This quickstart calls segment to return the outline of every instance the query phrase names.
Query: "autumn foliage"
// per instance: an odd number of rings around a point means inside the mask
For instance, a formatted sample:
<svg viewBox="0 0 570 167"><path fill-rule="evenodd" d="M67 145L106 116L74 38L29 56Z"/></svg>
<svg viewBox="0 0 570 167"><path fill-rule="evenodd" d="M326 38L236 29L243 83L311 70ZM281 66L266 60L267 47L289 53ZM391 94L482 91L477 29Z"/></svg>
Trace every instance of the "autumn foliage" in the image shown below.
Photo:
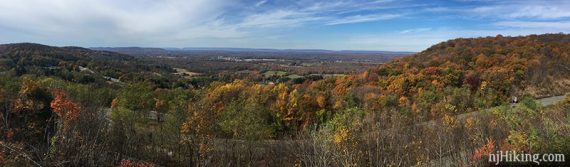
<svg viewBox="0 0 570 167"><path fill-rule="evenodd" d="M73 121L75 120L79 117L80 113L80 109L81 109L79 105L69 99L68 98L64 90L55 90L54 93L55 97L50 106L51 106L52 110L61 118L63 119L64 123Z"/></svg>
<svg viewBox="0 0 570 167"><path fill-rule="evenodd" d="M570 153L570 95L559 104L547 108L532 99L542 96L552 96L570 90L570 56L570 35L548 34L548 35L517 37L494 37L452 40L438 44L418 54L397 59L361 73L295 82L283 82L271 83L266 80L240 79L213 81L206 87L169 89L145 81L127 82L113 86L100 85L88 86L68 80L36 78L13 83L0 79L0 112L0 137L4 143L15 143L12 147L22 150L29 145L41 151L30 151L30 155L48 155L31 159L52 166L101 166L134 167L163 166L342 166L452 166L482 164L484 157L497 150L511 150L538 153ZM520 103L510 105L509 100L512 95L520 97ZM0 156L8 160L19 160L0 152Z"/></svg>
<svg viewBox="0 0 570 167"><path fill-rule="evenodd" d="M495 144L493 139L488 138L485 144L479 148L476 149L472 156L471 160L473 161L477 161L484 157L488 156L495 151Z"/></svg>

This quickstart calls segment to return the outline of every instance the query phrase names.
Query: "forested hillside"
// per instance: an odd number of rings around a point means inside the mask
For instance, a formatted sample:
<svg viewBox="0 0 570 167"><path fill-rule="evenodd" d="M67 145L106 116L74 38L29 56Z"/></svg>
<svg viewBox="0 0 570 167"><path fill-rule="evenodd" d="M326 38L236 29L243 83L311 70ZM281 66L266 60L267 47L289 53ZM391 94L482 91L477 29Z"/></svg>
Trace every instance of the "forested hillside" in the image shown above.
<svg viewBox="0 0 570 167"><path fill-rule="evenodd" d="M391 72L402 73L409 78L420 77L419 80L425 80L420 74L436 75L439 81L447 80L448 84L459 86L465 84L474 89L480 87L483 82L486 87L492 87L504 95L520 95L527 94L538 97L562 94L570 88L570 43L570 36L563 34L547 34L545 35L534 35L518 37L505 37L501 36L472 39L455 39L435 45L416 55L403 58L388 65L380 67L375 71L385 76ZM454 77L450 76L453 71L459 71L461 75Z"/></svg>
<svg viewBox="0 0 570 167"><path fill-rule="evenodd" d="M98 51L77 47L53 47L39 44L25 43L0 45L0 71L8 75L20 76L26 74L31 74L39 76L54 76L68 81L85 84L95 84L104 86L106 82L113 84L121 84L121 82L148 81L162 88L185 87L189 86L187 82L175 75L170 75L176 71L170 67L159 62L149 62L136 59L132 56L113 52L103 51Z"/></svg>
<svg viewBox="0 0 570 167"><path fill-rule="evenodd" d="M138 62L136 58L120 54L76 48L56 48L32 44L0 45L2 72L0 76L1 142L0 165L15 166L28 166L36 164L51 166L109 166L113 165L190 166L398 166L430 165L485 166L487 162L484 156L499 150L506 150L533 153L570 153L570 96L552 106L544 106L533 99L544 96L562 95L570 90L570 57L570 35L557 34L516 37L491 37L471 39L456 39L438 44L418 54L397 59L359 74L293 82L272 83L244 78L227 82L219 80L198 88L178 86L170 80L179 81L166 74L170 67ZM68 67L67 63L89 69L95 74L120 78L123 84L100 84L66 77L58 72L50 73L45 68L56 67L81 74L92 73ZM510 105L511 96L518 96L520 103ZM130 75L141 76L140 79L127 79ZM148 76L166 78L164 82Z"/></svg>

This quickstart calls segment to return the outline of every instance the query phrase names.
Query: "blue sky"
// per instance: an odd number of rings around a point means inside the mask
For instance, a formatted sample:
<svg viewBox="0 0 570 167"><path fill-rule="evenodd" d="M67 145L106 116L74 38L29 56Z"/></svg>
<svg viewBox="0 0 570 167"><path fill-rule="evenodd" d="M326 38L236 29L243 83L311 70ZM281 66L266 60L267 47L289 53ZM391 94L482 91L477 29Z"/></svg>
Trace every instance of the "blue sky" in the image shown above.
<svg viewBox="0 0 570 167"><path fill-rule="evenodd" d="M87 47L106 46L183 47L229 47L358 50L420 51L432 45L452 38L467 37L494 36L498 34L514 36L532 34L570 32L570 1L528 1L524 0L510 1L474 0L368 0L204 0L17 0L0 0L0 43L33 42L66 47L70 45Z"/></svg>

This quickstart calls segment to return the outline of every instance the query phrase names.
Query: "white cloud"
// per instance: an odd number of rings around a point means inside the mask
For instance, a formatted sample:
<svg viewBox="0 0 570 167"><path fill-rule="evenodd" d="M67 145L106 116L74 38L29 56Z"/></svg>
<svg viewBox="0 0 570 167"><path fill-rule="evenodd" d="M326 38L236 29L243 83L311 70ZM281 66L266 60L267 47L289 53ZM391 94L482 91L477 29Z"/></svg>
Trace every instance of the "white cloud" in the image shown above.
<svg viewBox="0 0 570 167"><path fill-rule="evenodd" d="M267 3L268 0L262 0L258 2L254 5L257 7L258 7L266 3Z"/></svg>
<svg viewBox="0 0 570 167"><path fill-rule="evenodd" d="M555 3L547 1L522 1L518 2L511 3L489 4L491 5L477 7L470 10L464 10L476 16L489 17L508 19L518 19L522 18L533 19L557 19L570 17L570 3L562 1L558 1Z"/></svg>
<svg viewBox="0 0 570 167"><path fill-rule="evenodd" d="M402 14L374 14L364 15L354 14L343 17L339 17L338 15L354 12L362 10L380 9L393 7L393 5L386 4L393 1L391 0L365 1L344 1L300 1L291 6L287 6L287 5L274 8L273 10L256 13L248 15L239 23L234 26L241 28L258 28L297 27L311 23L319 22L325 25L333 25L368 22L383 20L393 19L404 16Z"/></svg>
<svg viewBox="0 0 570 167"><path fill-rule="evenodd" d="M426 32L432 30L432 28L416 28L412 29L409 29L400 31L400 33L405 34L409 33L413 33Z"/></svg>
<svg viewBox="0 0 570 167"><path fill-rule="evenodd" d="M570 5L559 5L561 4L554 5L551 4L547 5L533 5L525 6L520 8L516 11L508 15L509 17L516 18L523 18L521 17L533 18L550 19L559 18L570 17Z"/></svg>
<svg viewBox="0 0 570 167"><path fill-rule="evenodd" d="M312 13L304 12L289 10L278 10L275 11L264 13L250 15L244 18L242 22L236 25L237 27L244 28L266 28L287 27L298 26L307 22L319 20L323 19L323 18L316 16Z"/></svg>
<svg viewBox="0 0 570 167"><path fill-rule="evenodd" d="M327 23L326 25L336 25L345 24L358 23L375 21L382 20L386 20L398 18L405 16L401 14L374 14L372 15L358 15L350 16L333 20Z"/></svg>
<svg viewBox="0 0 570 167"><path fill-rule="evenodd" d="M0 2L0 28L0 33L9 34L17 33L26 34L36 34L35 40L41 38L47 41L82 41L86 43L96 43L103 40L118 43L140 43L157 41L181 32L198 34L201 36L218 35L213 33L207 35L201 31L215 29L217 25L207 24L216 20L222 13L221 9L232 3L224 0L194 0L190 1L180 0L167 0L159 1L143 0L135 2L129 1L99 0L53 0L49 1L39 0L21 0L17 2ZM18 32L10 31L17 28Z"/></svg>
<svg viewBox="0 0 570 167"><path fill-rule="evenodd" d="M451 12L456 11L454 12L458 11L458 10L446 7L441 7L442 6L438 7L432 7L424 8L424 11L431 12Z"/></svg>
<svg viewBox="0 0 570 167"><path fill-rule="evenodd" d="M565 21L563 22L547 22L541 21L543 22L523 21L505 21L501 22L498 22L494 25L506 27L526 28L534 28L549 29L553 29L570 30L570 22Z"/></svg>

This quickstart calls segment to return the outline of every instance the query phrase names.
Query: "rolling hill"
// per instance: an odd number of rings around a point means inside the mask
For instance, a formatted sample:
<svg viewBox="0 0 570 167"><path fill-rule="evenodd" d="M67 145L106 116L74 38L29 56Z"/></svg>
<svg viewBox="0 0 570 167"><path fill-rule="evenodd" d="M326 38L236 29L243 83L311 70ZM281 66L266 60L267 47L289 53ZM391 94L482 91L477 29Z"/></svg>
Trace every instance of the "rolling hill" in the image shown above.
<svg viewBox="0 0 570 167"><path fill-rule="evenodd" d="M162 65L157 62L151 62L139 60L132 56L115 52L94 50L77 47L54 47L45 45L29 43L18 43L14 44L8 44L0 45L0 71L17 75L30 74L34 74L40 76L57 76L66 80L83 83L88 83L103 80L110 80L119 79L122 81L148 80L154 77L174 73L174 71L170 66Z"/></svg>
<svg viewBox="0 0 570 167"><path fill-rule="evenodd" d="M495 37L475 38L468 39L460 38L440 43L412 56L404 57L384 65L374 70L379 74L384 76L404 74L411 76L430 75L434 77L440 76L439 81L443 81L447 86L451 85L460 86L465 84L474 89L484 86L493 88L505 96L526 94L538 97L543 97L562 94L570 90L570 41L570 35L560 34L545 34L543 35L535 35L512 37L506 37L499 35ZM421 84L421 82L431 82L433 78L429 77L418 80L410 84Z"/></svg>

